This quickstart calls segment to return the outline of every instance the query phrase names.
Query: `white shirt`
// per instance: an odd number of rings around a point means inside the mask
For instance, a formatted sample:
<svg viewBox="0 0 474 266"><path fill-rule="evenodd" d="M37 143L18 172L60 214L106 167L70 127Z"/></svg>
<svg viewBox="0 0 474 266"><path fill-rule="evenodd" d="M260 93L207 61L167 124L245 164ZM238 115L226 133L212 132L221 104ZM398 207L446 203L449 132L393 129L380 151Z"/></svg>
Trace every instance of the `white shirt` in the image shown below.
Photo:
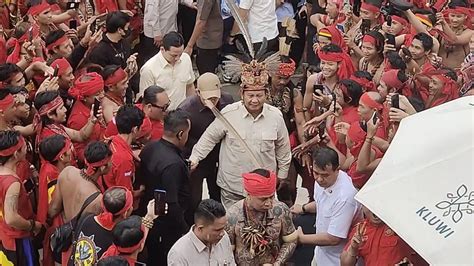
<svg viewBox="0 0 474 266"><path fill-rule="evenodd" d="M161 50L159 53L147 61L140 70L140 80L139 93L137 94L137 98L142 96L145 89L152 85L157 85L163 88L167 94L171 102L168 110L175 110L186 98L186 86L193 83L195 79L190 56L183 52L180 58L174 65L169 64L163 56Z"/></svg>
<svg viewBox="0 0 474 266"><path fill-rule="evenodd" d="M336 182L330 187L325 189L321 187L315 181L314 194L314 198L317 210L316 215L316 233L327 233L333 236L344 239L347 237L354 219L357 219L360 214L359 210L360 206L355 200L354 197L357 191L353 185L351 178L343 171L340 170ZM315 259L317 265L332 266L340 266L340 256L347 241L346 239L336 246L316 246L315 251Z"/></svg>
<svg viewBox="0 0 474 266"><path fill-rule="evenodd" d="M153 38L157 36L161 36L162 37L166 34L172 31L177 31L177 22L178 4L181 3L188 5L192 5L193 0L145 0L144 19L144 35L149 38Z"/></svg>
<svg viewBox="0 0 474 266"><path fill-rule="evenodd" d="M217 244L213 245L210 252L208 247L200 240L196 236L193 231L194 225L187 234L183 236L173 245L168 254L168 265L184 266L187 265L200 265L219 266L224 265L228 266L232 265L236 265L234 258L230 240L227 232Z"/></svg>
<svg viewBox="0 0 474 266"><path fill-rule="evenodd" d="M267 169L277 173L278 178L287 178L291 159L291 151L288 133L282 114L280 110L268 104L264 104L262 113L255 118L249 114L242 101L227 105L221 112L222 114L232 125L254 153L259 163ZM204 159L217 143L221 142L219 157L219 164L217 178L217 184L223 189L239 195L244 195L244 191L242 181L242 173L253 171L257 168L252 161L250 156L243 145L224 125L219 119L215 119L209 126L198 141L194 146L191 155L189 159L194 162L198 162Z"/></svg>
<svg viewBox="0 0 474 266"><path fill-rule="evenodd" d="M276 4L274 0L241 0L239 7L249 11L247 25L251 39L252 43L257 43L262 42L264 37L268 40L274 39L279 33L277 23L276 8Z"/></svg>

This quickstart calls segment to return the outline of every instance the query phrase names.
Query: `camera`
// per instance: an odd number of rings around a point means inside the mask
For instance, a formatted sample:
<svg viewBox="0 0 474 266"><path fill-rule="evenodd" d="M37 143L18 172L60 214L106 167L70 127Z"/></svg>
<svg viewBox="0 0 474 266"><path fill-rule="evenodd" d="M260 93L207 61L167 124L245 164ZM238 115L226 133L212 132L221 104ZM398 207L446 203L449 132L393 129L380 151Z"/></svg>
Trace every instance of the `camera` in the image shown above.
<svg viewBox="0 0 474 266"><path fill-rule="evenodd" d="M380 8L380 12L384 17L387 22L387 25L390 26L392 21L391 17L392 15L396 15L398 13L402 13L402 11L404 11L408 10L414 6L410 3L404 0L390 0L384 5Z"/></svg>

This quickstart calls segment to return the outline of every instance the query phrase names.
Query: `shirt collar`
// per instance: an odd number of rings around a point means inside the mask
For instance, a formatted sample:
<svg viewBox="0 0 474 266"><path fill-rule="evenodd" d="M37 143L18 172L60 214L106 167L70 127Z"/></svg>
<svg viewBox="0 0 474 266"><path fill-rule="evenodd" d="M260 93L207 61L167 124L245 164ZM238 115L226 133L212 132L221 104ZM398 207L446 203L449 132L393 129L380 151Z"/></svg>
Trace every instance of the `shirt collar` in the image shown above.
<svg viewBox="0 0 474 266"><path fill-rule="evenodd" d="M112 143L111 148L113 153L114 152L120 153L124 151L125 151L131 154L133 154L133 152L130 145L119 135L116 135L112 137Z"/></svg>
<svg viewBox="0 0 474 266"><path fill-rule="evenodd" d="M255 118L249 113L242 100L241 102L242 114L242 118L246 118L248 116L252 118L255 121L259 120L261 117L265 117L266 116L268 111L266 109L266 103L264 103L262 110L262 112Z"/></svg>
<svg viewBox="0 0 474 266"><path fill-rule="evenodd" d="M174 66L169 63L165 58L162 52L160 51L158 54L158 59L160 63L163 67L170 66L168 67L173 67L180 63L181 61L181 57L177 60Z"/></svg>
<svg viewBox="0 0 474 266"><path fill-rule="evenodd" d="M162 138L160 141L166 146L176 151L177 154L181 155L181 151L177 146L170 142Z"/></svg>
<svg viewBox="0 0 474 266"><path fill-rule="evenodd" d="M341 171L339 170L337 178L335 183L329 187L324 189L325 190L323 190L325 194L329 196L332 195L335 190L336 189L340 179Z"/></svg>
<svg viewBox="0 0 474 266"><path fill-rule="evenodd" d="M193 225L190 230L190 237L191 241L199 253L203 252L207 247L195 234L193 230L194 230L195 226L196 225Z"/></svg>

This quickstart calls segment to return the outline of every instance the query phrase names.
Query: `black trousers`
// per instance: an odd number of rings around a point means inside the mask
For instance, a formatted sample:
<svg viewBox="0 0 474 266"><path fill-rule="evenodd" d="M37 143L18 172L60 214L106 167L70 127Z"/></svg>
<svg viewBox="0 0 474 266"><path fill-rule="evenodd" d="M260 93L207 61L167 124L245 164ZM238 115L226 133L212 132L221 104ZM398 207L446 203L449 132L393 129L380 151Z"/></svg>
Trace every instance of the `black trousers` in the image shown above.
<svg viewBox="0 0 474 266"><path fill-rule="evenodd" d="M200 75L201 75L207 72L216 73L216 69L219 63L219 50L221 49L202 49L198 47L197 49L196 64Z"/></svg>
<svg viewBox="0 0 474 266"><path fill-rule="evenodd" d="M278 52L279 50L279 38L278 36L270 40L268 40L268 43L266 52ZM257 53L262 44L262 42L258 42L260 43L253 43L254 48L255 52L256 53Z"/></svg>
<svg viewBox="0 0 474 266"><path fill-rule="evenodd" d="M154 39L152 38L146 37L143 33L140 37L140 45L139 43L140 49L138 55L137 62L140 69L151 57L152 57L157 54L160 50L161 49L154 44Z"/></svg>
<svg viewBox="0 0 474 266"><path fill-rule="evenodd" d="M192 210L191 213L194 213L202 199L202 193L203 183L204 179L206 179L209 195L210 198L215 200L221 203L220 192L220 187L216 184L217 174L217 167L208 166L202 167L205 165L201 165L191 174L190 178L191 196L192 201L191 206Z"/></svg>

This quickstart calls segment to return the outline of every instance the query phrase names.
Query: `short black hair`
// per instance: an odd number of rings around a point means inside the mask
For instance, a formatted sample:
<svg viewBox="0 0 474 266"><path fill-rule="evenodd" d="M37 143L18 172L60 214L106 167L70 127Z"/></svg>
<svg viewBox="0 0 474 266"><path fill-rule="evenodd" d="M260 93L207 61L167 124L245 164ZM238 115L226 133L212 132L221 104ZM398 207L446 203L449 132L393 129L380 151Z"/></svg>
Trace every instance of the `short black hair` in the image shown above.
<svg viewBox="0 0 474 266"><path fill-rule="evenodd" d="M406 64L401 57L398 52L394 51L390 51L386 53L386 57L392 68L393 69L399 69L405 71L407 67Z"/></svg>
<svg viewBox="0 0 474 266"><path fill-rule="evenodd" d="M397 79L403 83L406 83L404 82L408 81L409 78L405 72L406 71L399 70L397 73Z"/></svg>
<svg viewBox="0 0 474 266"><path fill-rule="evenodd" d="M126 25L126 24L130 22L131 19L130 16L123 12L119 11L115 11L110 13L109 13L106 18L106 31L109 33L115 33L121 28L123 29Z"/></svg>
<svg viewBox="0 0 474 266"><path fill-rule="evenodd" d="M7 90L11 93L9 94L15 95L21 93L26 93L27 95L28 91L25 87L21 86L11 86L9 85L5 87L5 90Z"/></svg>
<svg viewBox="0 0 474 266"><path fill-rule="evenodd" d="M87 162L92 163L98 162L112 155L112 151L110 150L109 145L104 142L100 141L91 141L86 147L84 151L84 156L87 161Z"/></svg>
<svg viewBox="0 0 474 266"><path fill-rule="evenodd" d="M0 100L2 100L6 98L7 96L11 94L9 90L1 89L0 90Z"/></svg>
<svg viewBox="0 0 474 266"><path fill-rule="evenodd" d="M176 134L180 131L187 129L189 127L188 120L190 119L189 115L186 111L179 109L169 112L166 117L165 115L164 122L164 131Z"/></svg>
<svg viewBox="0 0 474 266"><path fill-rule="evenodd" d="M419 40L422 44L423 49L426 51L431 51L433 47L433 40L431 36L423 32L419 32L421 33L417 33L413 38Z"/></svg>
<svg viewBox="0 0 474 266"><path fill-rule="evenodd" d="M56 135L49 136L41 141L39 145L39 151L41 156L47 161L54 164L55 163L54 159L58 154L64 147L66 143L66 138L62 135L58 134L54 134Z"/></svg>
<svg viewBox="0 0 474 266"><path fill-rule="evenodd" d="M455 71L452 69L448 67L442 67L441 66L440 71L443 71L444 75L448 77L454 81L457 82L458 77L457 76L456 71Z"/></svg>
<svg viewBox="0 0 474 266"><path fill-rule="evenodd" d="M40 110L41 107L49 103L59 96L59 92L57 91L43 91L38 93L35 97L34 102L34 106L36 110ZM48 115L44 115L40 117L43 124L43 125L47 125L53 123L47 116ZM52 112L56 113L56 109Z"/></svg>
<svg viewBox="0 0 474 266"><path fill-rule="evenodd" d="M382 5L382 1L380 0L364 0L366 1L362 1L364 2L377 7L380 8Z"/></svg>
<svg viewBox="0 0 474 266"><path fill-rule="evenodd" d="M97 263L97 266L128 266L130 265L127 260L123 257L119 256L110 256L112 257L108 257L100 259Z"/></svg>
<svg viewBox="0 0 474 266"><path fill-rule="evenodd" d="M352 80L348 79L344 79L339 82L342 84L346 87L348 93L343 95L344 99L344 101L350 105L351 106L358 106L361 95L362 97L363 91L362 86L358 83Z"/></svg>
<svg viewBox="0 0 474 266"><path fill-rule="evenodd" d="M385 37L378 31L369 31L369 32L365 34L372 37L376 40L375 46L377 53L381 56L383 56L384 45Z"/></svg>
<svg viewBox="0 0 474 266"><path fill-rule="evenodd" d="M226 215L226 211L222 204L212 199L205 199L200 202L194 214L194 219L195 223L199 220L204 222L206 224L212 224L215 220L216 219L220 218Z"/></svg>
<svg viewBox="0 0 474 266"><path fill-rule="evenodd" d="M23 73L22 69L15 64L10 63L0 64L0 81L7 83L10 83L13 76L17 74L18 73Z"/></svg>
<svg viewBox="0 0 474 266"><path fill-rule="evenodd" d="M19 141L21 136L19 132L18 131L10 130L6 130L4 131L0 131L0 150L5 150L18 144ZM0 156L0 165L4 165L12 156L11 155L9 156Z"/></svg>
<svg viewBox="0 0 474 266"><path fill-rule="evenodd" d="M130 104L126 104L119 108L115 117L116 126L119 134L130 134L135 126L136 127L140 128L143 122L145 116L144 112L134 105Z"/></svg>
<svg viewBox="0 0 474 266"><path fill-rule="evenodd" d="M327 147L320 147L314 150L312 155L313 163L314 164L319 168L324 170L327 166L331 165L332 166L332 170L336 170L339 166L339 157L337 153L334 149Z"/></svg>
<svg viewBox="0 0 474 266"><path fill-rule="evenodd" d="M126 190L122 188L118 187L114 188L111 188L105 191L103 196L104 208L109 212L113 214L117 213L118 212L125 206L126 202Z"/></svg>
<svg viewBox="0 0 474 266"><path fill-rule="evenodd" d="M368 80L371 81L373 80L373 76L367 71L366 71L359 70L354 72L354 76L358 78L363 78Z"/></svg>
<svg viewBox="0 0 474 266"><path fill-rule="evenodd" d="M408 100L413 107L417 112L420 112L424 110L425 109L425 105L422 99L421 98L412 96L413 97L407 97Z"/></svg>
<svg viewBox="0 0 474 266"><path fill-rule="evenodd" d="M104 80L105 80L114 74L121 66L117 65L108 65L104 67L103 68L100 73Z"/></svg>
<svg viewBox="0 0 474 266"><path fill-rule="evenodd" d="M321 46L321 51L324 52L328 53L329 52L339 53L343 52L340 46L337 45L333 43L330 43L326 45L322 47Z"/></svg>
<svg viewBox="0 0 474 266"><path fill-rule="evenodd" d="M450 1L449 2L448 7L450 8L461 7L470 8L470 4L467 1L463 0L452 0ZM465 18L468 19L470 19L470 17Z"/></svg>
<svg viewBox="0 0 474 266"><path fill-rule="evenodd" d="M117 223L114 227L112 231L113 241L114 245L124 248L131 247L136 245L144 238L144 233L141 229L142 221L141 217L133 215Z"/></svg>
<svg viewBox="0 0 474 266"><path fill-rule="evenodd" d="M163 48L167 51L169 51L171 47L175 47L180 48L178 47L184 46L184 40L183 36L180 33L173 31L164 35L162 42L163 44Z"/></svg>
<svg viewBox="0 0 474 266"><path fill-rule="evenodd" d="M152 85L145 89L143 96L142 102L144 105L149 104L155 104L156 100L156 96L157 94L165 92L165 91L163 88L156 85Z"/></svg>
<svg viewBox="0 0 474 266"><path fill-rule="evenodd" d="M65 35L65 32L61 29L57 29L59 30L50 31L46 37L45 38L45 45L47 46L53 43ZM51 50L47 51L51 54L55 53Z"/></svg>

